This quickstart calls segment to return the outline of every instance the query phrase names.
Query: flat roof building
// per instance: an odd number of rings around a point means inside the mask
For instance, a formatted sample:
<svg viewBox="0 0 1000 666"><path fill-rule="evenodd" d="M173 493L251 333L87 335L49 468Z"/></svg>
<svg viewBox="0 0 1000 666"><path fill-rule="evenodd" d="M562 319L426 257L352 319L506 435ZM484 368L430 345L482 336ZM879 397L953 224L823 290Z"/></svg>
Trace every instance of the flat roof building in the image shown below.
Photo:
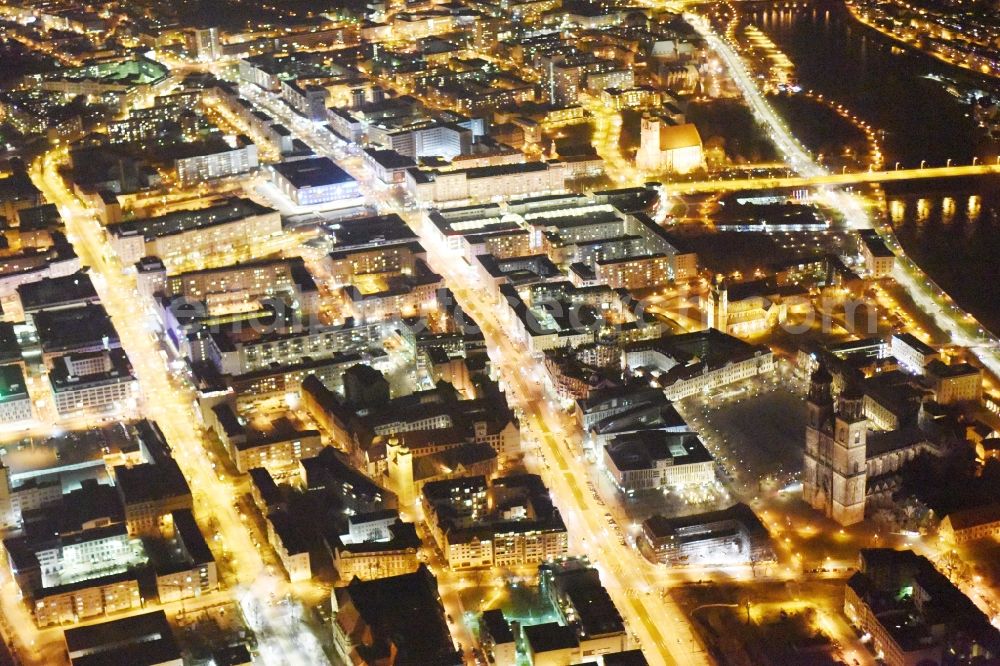
<svg viewBox="0 0 1000 666"><path fill-rule="evenodd" d="M637 491L673 487L710 484L715 480L714 459L698 438L697 434L690 432L671 432L664 430L639 430L631 433L615 436L604 448L604 465L614 482L622 492L631 495Z"/></svg>
<svg viewBox="0 0 1000 666"><path fill-rule="evenodd" d="M57 356L72 352L93 352L121 347L118 335L104 307L95 303L54 310L43 310L35 313L32 318L40 343L44 360L48 361Z"/></svg>
<svg viewBox="0 0 1000 666"><path fill-rule="evenodd" d="M359 196L358 185L354 178L327 157L314 157L271 165L272 181L276 187L298 206L307 206L355 198Z"/></svg>
<svg viewBox="0 0 1000 666"><path fill-rule="evenodd" d="M125 664L132 666L181 666L183 662L180 651L164 611L156 611L117 620L65 630L64 638L72 666L121 666Z"/></svg>
<svg viewBox="0 0 1000 666"><path fill-rule="evenodd" d="M122 222L107 227L113 246L124 265L133 265L145 256L158 256L167 267L193 256L203 258L221 252L231 252L242 249L252 249L253 245L283 231L279 212L246 198L232 197L222 204L199 209L182 210L155 217Z"/></svg>
<svg viewBox="0 0 1000 666"><path fill-rule="evenodd" d="M740 503L722 510L677 517L654 515L643 522L639 540L648 557L664 564L676 564L748 562L768 561L774 559L768 531L748 505Z"/></svg>

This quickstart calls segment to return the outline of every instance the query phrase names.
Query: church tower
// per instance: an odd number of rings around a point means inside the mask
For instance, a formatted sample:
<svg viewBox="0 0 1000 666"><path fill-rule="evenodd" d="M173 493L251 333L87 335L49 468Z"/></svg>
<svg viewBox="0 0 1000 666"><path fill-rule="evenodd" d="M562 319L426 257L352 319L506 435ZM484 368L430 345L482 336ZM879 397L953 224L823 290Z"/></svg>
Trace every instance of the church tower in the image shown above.
<svg viewBox="0 0 1000 666"><path fill-rule="evenodd" d="M826 512L830 486L829 461L831 456L834 406L832 396L832 377L821 361L819 368L811 374L807 405L807 419L803 468L803 499L815 509Z"/></svg>
<svg viewBox="0 0 1000 666"><path fill-rule="evenodd" d="M10 469L0 461L0 527L7 528L15 526L19 520L19 516L15 516L12 494L12 485L10 475Z"/></svg>
<svg viewBox="0 0 1000 666"><path fill-rule="evenodd" d="M636 165L638 169L648 171L659 171L663 168L660 146L661 120L657 117L648 114L641 117L640 146L636 155Z"/></svg>
<svg viewBox="0 0 1000 666"><path fill-rule="evenodd" d="M867 467L866 460L868 422L864 414L862 393L853 387L848 386L841 394L835 418L832 479L832 504L831 517L842 525L850 525L864 520Z"/></svg>
<svg viewBox="0 0 1000 666"><path fill-rule="evenodd" d="M415 500L413 473L413 460L412 451L401 442L397 436L391 436L388 441L386 447L387 469L391 487L397 495L400 507L410 508Z"/></svg>
<svg viewBox="0 0 1000 666"><path fill-rule="evenodd" d="M716 329L727 334L728 320L728 289L724 276L718 275L710 287L708 318L708 327Z"/></svg>

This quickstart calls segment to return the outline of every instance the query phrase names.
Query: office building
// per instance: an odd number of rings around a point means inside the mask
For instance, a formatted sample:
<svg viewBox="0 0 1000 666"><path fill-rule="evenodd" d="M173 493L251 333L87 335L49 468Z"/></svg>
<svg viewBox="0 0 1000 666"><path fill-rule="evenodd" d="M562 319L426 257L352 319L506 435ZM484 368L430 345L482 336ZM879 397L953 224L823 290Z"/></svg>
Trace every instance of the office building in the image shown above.
<svg viewBox="0 0 1000 666"><path fill-rule="evenodd" d="M539 565L540 590L558 613L562 624L573 629L577 635L581 658L585 660L620 652L628 647L630 642L622 617L600 580L599 572L585 559L570 559Z"/></svg>
<svg viewBox="0 0 1000 666"><path fill-rule="evenodd" d="M646 555L654 561L669 565L689 565L769 562L774 560L768 530L748 505L740 503L723 510L678 517L652 516L643 522L638 540Z"/></svg>
<svg viewBox="0 0 1000 666"><path fill-rule="evenodd" d="M714 460L695 433L679 433L662 430L639 430L634 432L613 437L604 448L604 466L613 481L620 491L628 495L647 490L657 490L665 488L682 489L686 486L705 486L715 482Z"/></svg>
<svg viewBox="0 0 1000 666"><path fill-rule="evenodd" d="M316 157L275 164L270 167L273 184L294 203L299 206L308 206L354 199L360 196L357 183L353 178L327 157Z"/></svg>
<svg viewBox="0 0 1000 666"><path fill-rule="evenodd" d="M15 363L11 364L0 365L0 424L5 426L27 423L34 419L32 401L25 382L23 369L20 364Z"/></svg>
<svg viewBox="0 0 1000 666"><path fill-rule="evenodd" d="M122 349L66 354L54 360L48 375L56 412L61 419L115 415L125 417L136 414L140 399L140 389L129 362Z"/></svg>

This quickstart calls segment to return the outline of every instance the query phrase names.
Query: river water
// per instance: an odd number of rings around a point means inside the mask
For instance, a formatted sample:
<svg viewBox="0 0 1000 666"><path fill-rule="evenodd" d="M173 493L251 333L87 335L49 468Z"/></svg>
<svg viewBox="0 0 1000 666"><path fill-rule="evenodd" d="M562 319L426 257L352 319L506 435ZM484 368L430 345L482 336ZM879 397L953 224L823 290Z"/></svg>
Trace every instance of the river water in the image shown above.
<svg viewBox="0 0 1000 666"><path fill-rule="evenodd" d="M944 165L948 159L967 164L974 158L996 160L1000 145L977 127L968 105L954 93L988 87L991 83L975 79L919 53L894 48L889 40L854 21L841 5L819 1L802 9L775 9L765 4L746 12L746 20L764 31L795 64L795 76L800 85L841 103L883 132L882 141L889 169L896 163L917 168L924 159L929 165ZM911 182L886 187L887 212L905 249L957 302L995 332L1000 332L1000 177ZM809 116L790 119L793 129L810 136L830 129L811 126ZM949 78L948 82L929 79L928 74ZM825 115L816 113L817 125Z"/></svg>

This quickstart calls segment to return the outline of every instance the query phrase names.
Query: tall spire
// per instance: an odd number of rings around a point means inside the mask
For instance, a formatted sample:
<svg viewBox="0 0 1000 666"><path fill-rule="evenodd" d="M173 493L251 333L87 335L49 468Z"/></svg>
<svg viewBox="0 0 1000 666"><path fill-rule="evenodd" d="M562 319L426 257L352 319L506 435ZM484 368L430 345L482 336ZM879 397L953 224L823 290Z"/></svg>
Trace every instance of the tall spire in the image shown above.
<svg viewBox="0 0 1000 666"><path fill-rule="evenodd" d="M812 374L810 378L809 401L815 404L832 404L832 376L826 367L825 363L821 360L818 367Z"/></svg>

